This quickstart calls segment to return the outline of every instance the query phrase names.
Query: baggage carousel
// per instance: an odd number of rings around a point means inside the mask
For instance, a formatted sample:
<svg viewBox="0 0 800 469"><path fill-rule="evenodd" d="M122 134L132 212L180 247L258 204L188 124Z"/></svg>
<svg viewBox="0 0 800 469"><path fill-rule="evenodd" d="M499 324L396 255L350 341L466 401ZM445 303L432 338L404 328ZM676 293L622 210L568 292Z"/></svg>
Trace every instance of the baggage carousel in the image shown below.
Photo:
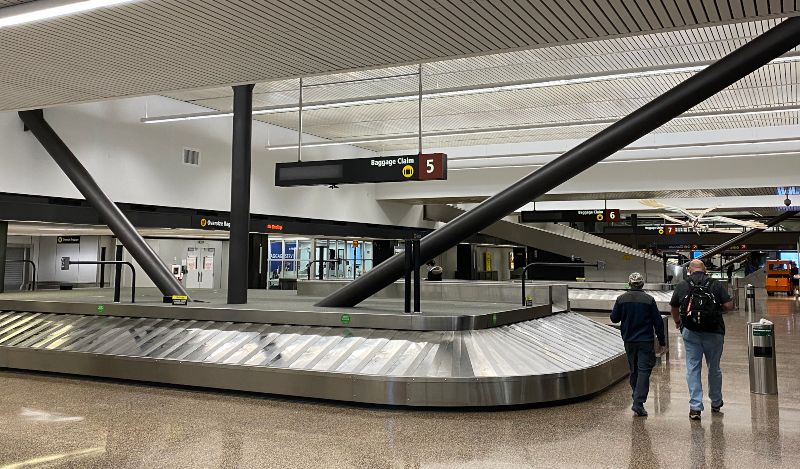
<svg viewBox="0 0 800 469"><path fill-rule="evenodd" d="M623 294L626 290L622 288L618 289L573 289L571 288L569 292L569 299L571 308L575 310L584 311L597 311L610 312L619 296ZM670 314L671 308L669 304L673 291L653 290L644 290L655 299L657 307L662 314Z"/></svg>
<svg viewBox="0 0 800 469"><path fill-rule="evenodd" d="M529 281L526 286L526 296L530 296L538 300L548 301L560 308L581 311L610 311L618 297L629 288L626 282L560 281L556 283L543 281ZM466 299L477 300L488 298L497 301L512 303L521 302L521 284L520 280L508 281L479 281L446 280L439 282L424 282L422 286L423 290L423 297L450 300ZM298 291L302 294L312 296L325 296L332 293L347 282L339 280L298 281ZM672 309L669 305L673 286L669 284L657 283L645 283L644 290L655 298L660 312L667 314ZM403 298L402 282L396 282L375 295L384 298Z"/></svg>
<svg viewBox="0 0 800 469"><path fill-rule="evenodd" d="M460 407L504 406L558 401L596 394L627 375L627 365L618 331L570 311L553 312L552 305L542 305L489 312L494 321L456 321L449 330L415 330L396 320L410 315L358 311L371 318L361 324L391 324L393 328L359 327L356 321L335 326L325 324L326 318L352 315L356 312L308 312L298 322L266 310L259 315L241 313L247 310L208 306L197 309L146 305L114 305L130 308L98 312L95 304L15 299L0 301L0 367L326 399L364 403L415 406ZM312 324L316 314L321 324ZM281 324L269 320L281 317Z"/></svg>

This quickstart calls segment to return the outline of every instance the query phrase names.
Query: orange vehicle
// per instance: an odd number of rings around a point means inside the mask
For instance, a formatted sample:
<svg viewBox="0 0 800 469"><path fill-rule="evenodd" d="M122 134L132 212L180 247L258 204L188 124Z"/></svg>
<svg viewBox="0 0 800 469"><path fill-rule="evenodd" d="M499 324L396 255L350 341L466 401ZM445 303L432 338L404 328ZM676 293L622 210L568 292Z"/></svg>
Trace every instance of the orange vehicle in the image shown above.
<svg viewBox="0 0 800 469"><path fill-rule="evenodd" d="M786 293L788 295L793 294L793 287L792 270L795 262L782 260L768 260L766 267L766 276L765 287L769 296L771 296L778 292Z"/></svg>

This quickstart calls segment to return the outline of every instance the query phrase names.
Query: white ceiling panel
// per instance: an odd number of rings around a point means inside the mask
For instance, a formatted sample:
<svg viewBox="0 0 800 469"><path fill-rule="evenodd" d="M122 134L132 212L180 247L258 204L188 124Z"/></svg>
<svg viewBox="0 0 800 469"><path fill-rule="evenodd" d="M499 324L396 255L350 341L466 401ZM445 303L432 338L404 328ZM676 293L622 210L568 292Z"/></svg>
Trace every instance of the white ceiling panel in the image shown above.
<svg viewBox="0 0 800 469"><path fill-rule="evenodd" d="M546 124L554 124L584 121L619 119L691 76L687 73L677 73L664 76L644 77L513 91L496 92L466 96L455 96L423 100L423 128L425 132ZM303 118L305 132L330 139L342 139L412 133L418 130L418 109L415 101L352 106L344 108L304 111ZM800 61L768 65L694 108L691 113L719 111L749 110L800 104L798 92L798 78ZM288 128L297 128L298 112L258 116L259 120ZM776 119L776 115L766 116L739 116L736 122L750 122L754 125L764 125ZM689 124L679 120L664 128L671 129L691 127L696 129L702 120L693 119ZM474 144L474 139L461 136L450 139L450 145ZM711 128L727 128L730 124L720 124L721 117L708 117ZM386 148L382 143L362 145L375 150ZM413 148L414 141L391 144ZM551 136L553 132L537 131L534 135ZM221 98L221 104L229 103L230 98ZM581 135L587 134L585 129L577 132ZM497 135L492 140L507 138Z"/></svg>
<svg viewBox="0 0 800 469"><path fill-rule="evenodd" d="M489 129L513 126L552 126L545 129L424 138L427 147L444 147L581 138L588 137L667 91L695 73L681 70L684 66L710 64L776 24L781 20L756 21L601 40L483 56L425 63L423 73L423 88L427 94L450 90L536 82L544 85L521 89L473 93L466 95L431 96L423 100L423 128L425 133ZM332 140L343 140L388 137L413 134L418 130L418 104L414 95L419 82L414 67L393 67L386 69L313 77L313 86L304 89L304 104L309 105L328 101L408 95L408 101L353 105L345 103L342 107L303 111L304 132ZM656 132L683 132L734 128L797 125L797 112L738 115L732 113L800 105L799 85L800 57L796 49L779 62L767 65L697 106L690 113L725 113L729 115L675 120ZM254 98L255 106L297 106L298 80L285 80L274 84L259 84ZM187 93L173 93L172 97L218 110L230 111L230 88L221 88L197 100ZM402 140L364 143L358 145L379 152L416 150L415 138ZM298 127L298 112L290 111L256 116L258 120L291 129ZM569 123L602 121L598 125L570 127ZM629 74L624 78L612 78L621 73ZM275 145L294 142L271 142Z"/></svg>
<svg viewBox="0 0 800 469"><path fill-rule="evenodd" d="M411 63L523 49L695 26L797 14L795 2L740 0L733 2L710 2L699 0L361 0L318 1L314 0L139 0L134 2L39 22L0 29L0 110L22 109L127 96L159 94L175 90L208 88ZM534 67L498 67L497 75L485 74L475 78L466 73L454 75L461 64L450 64L451 70L431 71L432 86L451 86L455 83L529 78L545 70ZM537 53L559 73L575 73L568 62L557 63L558 53L575 58L574 51L551 49ZM342 89L309 92L347 96L359 94L354 84ZM387 90L387 83L369 83L378 94ZM586 69L601 68L603 63L586 61ZM659 54L643 45L642 57ZM19 2L0 0L0 8ZM200 93L194 99L221 97ZM267 104L281 99L262 98ZM709 8L715 3L724 4L721 8ZM584 57L595 55L584 49Z"/></svg>

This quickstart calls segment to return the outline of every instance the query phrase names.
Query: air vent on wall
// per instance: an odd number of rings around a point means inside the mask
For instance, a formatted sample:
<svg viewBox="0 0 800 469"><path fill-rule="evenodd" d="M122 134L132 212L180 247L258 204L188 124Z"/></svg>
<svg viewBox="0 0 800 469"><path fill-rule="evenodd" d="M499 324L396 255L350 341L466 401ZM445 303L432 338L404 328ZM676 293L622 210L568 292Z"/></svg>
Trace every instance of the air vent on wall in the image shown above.
<svg viewBox="0 0 800 469"><path fill-rule="evenodd" d="M199 165L200 151L195 149L185 148L183 150L183 163L189 165L195 165L195 166Z"/></svg>

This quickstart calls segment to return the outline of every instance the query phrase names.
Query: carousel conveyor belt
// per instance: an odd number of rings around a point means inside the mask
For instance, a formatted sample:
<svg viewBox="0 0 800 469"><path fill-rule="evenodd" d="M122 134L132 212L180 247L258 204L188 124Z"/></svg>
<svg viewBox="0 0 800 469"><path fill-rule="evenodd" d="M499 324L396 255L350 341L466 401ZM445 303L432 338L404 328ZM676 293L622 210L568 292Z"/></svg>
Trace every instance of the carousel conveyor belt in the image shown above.
<svg viewBox="0 0 800 469"><path fill-rule="evenodd" d="M584 396L601 391L628 374L619 332L570 311L489 329L454 331L386 330L167 319L1 311L0 316L0 367L307 397L367 403L418 406L490 406L540 403Z"/></svg>

